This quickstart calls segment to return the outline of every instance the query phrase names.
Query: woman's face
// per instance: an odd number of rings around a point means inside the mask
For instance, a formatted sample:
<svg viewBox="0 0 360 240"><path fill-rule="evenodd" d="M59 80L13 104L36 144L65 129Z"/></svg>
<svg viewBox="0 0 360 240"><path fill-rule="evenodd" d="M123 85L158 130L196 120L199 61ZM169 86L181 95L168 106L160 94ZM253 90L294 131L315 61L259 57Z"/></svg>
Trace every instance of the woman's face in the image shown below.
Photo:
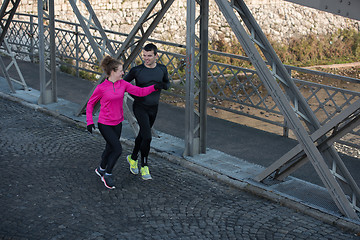
<svg viewBox="0 0 360 240"><path fill-rule="evenodd" d="M119 65L116 69L111 72L111 76L117 79L122 79L123 75L124 75L123 66L121 65Z"/></svg>

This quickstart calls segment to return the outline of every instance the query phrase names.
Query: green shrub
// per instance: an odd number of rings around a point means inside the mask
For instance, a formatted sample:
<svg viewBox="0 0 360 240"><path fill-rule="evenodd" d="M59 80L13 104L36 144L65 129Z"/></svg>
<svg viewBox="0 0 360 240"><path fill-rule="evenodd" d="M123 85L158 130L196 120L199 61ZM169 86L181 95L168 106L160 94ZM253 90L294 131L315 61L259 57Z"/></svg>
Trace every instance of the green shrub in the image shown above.
<svg viewBox="0 0 360 240"><path fill-rule="evenodd" d="M74 67L72 67L73 65L73 60L69 59L67 59L63 60L64 64L61 65L60 68L61 71L72 75L76 75L76 71Z"/></svg>
<svg viewBox="0 0 360 240"><path fill-rule="evenodd" d="M360 33L355 30L339 30L335 33L326 35L309 35L291 39L286 43L280 43L271 40L271 37L268 38L272 46L282 62L287 65L301 66L302 67L307 66L344 63L359 61L360 51ZM223 39L210 43L209 48L213 50L240 55L245 55L245 54L239 42L226 43ZM233 65L245 67L246 65L244 61L218 56L210 56L210 60Z"/></svg>
<svg viewBox="0 0 360 240"><path fill-rule="evenodd" d="M97 80L96 76L97 76L96 74L85 71L80 70L79 72L79 76L84 79L92 81L96 81Z"/></svg>
<svg viewBox="0 0 360 240"><path fill-rule="evenodd" d="M360 33L354 30L338 30L336 33L327 35L321 35L317 36L313 35L304 36L300 38L292 38L287 45L273 44L275 50L284 64L299 66L307 66L328 64L345 63L359 61L360 46Z"/></svg>

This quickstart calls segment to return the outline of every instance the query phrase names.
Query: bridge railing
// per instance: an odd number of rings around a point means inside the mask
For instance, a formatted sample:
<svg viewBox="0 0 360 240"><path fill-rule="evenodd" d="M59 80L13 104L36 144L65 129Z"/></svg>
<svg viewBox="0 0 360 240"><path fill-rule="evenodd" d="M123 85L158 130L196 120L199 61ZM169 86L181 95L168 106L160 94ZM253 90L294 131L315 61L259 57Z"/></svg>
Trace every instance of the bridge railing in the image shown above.
<svg viewBox="0 0 360 240"><path fill-rule="evenodd" d="M247 57L209 50L208 97L209 114L250 126L260 128L265 125L271 125L264 130L290 137L287 124L278 108L254 69L251 68L251 64ZM293 77L296 84L322 125L360 97L360 80L333 74L291 66L285 66ZM57 62L62 68L71 69L76 76L81 77L90 76L96 78L100 76L99 63L80 25L75 23L56 20L55 27ZM184 106L185 92L185 59L186 45L150 39L149 41L156 43L159 48L160 61L168 67L172 87L170 91L164 91L167 95L166 102L180 106ZM13 52L17 54L17 58L22 60L36 62L38 58L38 21L36 15L22 14L17 14L14 18L6 36ZM106 30L105 31L116 53L126 38L127 34ZM360 148L360 129L357 129L343 137L340 142L351 147ZM220 58L230 60L225 62L242 62L241 67L210 60ZM132 65L142 62L140 54ZM101 37L94 37L98 44L102 45ZM50 36L46 32L45 37L47 42ZM259 123L252 125L254 121Z"/></svg>

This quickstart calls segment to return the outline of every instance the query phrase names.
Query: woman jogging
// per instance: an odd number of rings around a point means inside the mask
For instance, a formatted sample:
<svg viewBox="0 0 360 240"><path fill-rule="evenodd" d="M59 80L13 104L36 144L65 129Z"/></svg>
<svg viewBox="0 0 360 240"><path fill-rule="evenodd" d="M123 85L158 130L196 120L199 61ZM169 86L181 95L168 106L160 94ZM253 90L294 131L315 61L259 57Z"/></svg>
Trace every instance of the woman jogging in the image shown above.
<svg viewBox="0 0 360 240"><path fill-rule="evenodd" d="M86 110L87 130L91 133L95 126L93 120L93 110L95 105L99 100L101 105L98 120L98 127L106 142L106 146L101 158L100 166L95 169L96 174L100 176L105 186L110 189L114 189L115 187L112 172L113 168L122 152L122 147L120 142L120 138L122 129L122 121L124 120L123 111L123 100L125 92L129 93L136 96L142 97L162 88L162 84L157 84L142 88L133 85L123 80L122 78L124 74L123 69L122 62L109 56L107 56L102 60L100 65L106 74L107 76L105 80L95 88L95 89L87 104Z"/></svg>

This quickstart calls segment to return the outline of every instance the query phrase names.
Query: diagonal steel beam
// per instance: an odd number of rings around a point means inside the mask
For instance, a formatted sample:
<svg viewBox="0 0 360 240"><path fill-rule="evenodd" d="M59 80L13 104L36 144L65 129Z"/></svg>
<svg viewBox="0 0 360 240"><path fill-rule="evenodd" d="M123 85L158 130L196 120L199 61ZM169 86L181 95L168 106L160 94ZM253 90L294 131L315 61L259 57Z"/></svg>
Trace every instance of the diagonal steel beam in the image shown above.
<svg viewBox="0 0 360 240"><path fill-rule="evenodd" d="M322 151L332 145L336 141L352 130L359 125L360 119L360 99L332 119L323 126L316 131L310 136L313 142L316 142L322 138L326 138L326 140L319 142L317 147ZM274 178L281 181L286 177L290 175L296 169L289 167L282 169L283 166L287 164L295 165L299 164L302 165L308 161L307 157L300 144L298 144L286 154L281 158L275 162L265 170L254 178L257 181L262 181L266 178L273 174L275 174ZM357 196L360 200L360 192L357 187ZM295 159L291 163L287 159Z"/></svg>
<svg viewBox="0 0 360 240"><path fill-rule="evenodd" d="M14 67L17 72L18 76L21 79L15 79L10 76L10 74L9 74L5 74L9 76L9 80L18 84L22 85L25 91L27 91L29 90L21 71L15 57L15 53L13 52L12 51L10 46L6 38L4 38L3 43L4 44L2 44L6 51L5 55L9 56L11 59L10 63L6 66L5 64L5 72L7 72L8 73L10 68Z"/></svg>
<svg viewBox="0 0 360 240"><path fill-rule="evenodd" d="M271 71L261 56L254 44L258 38L262 39L264 43L268 43L264 34L252 16L245 3L239 0L235 0L230 3L226 0L215 0L220 9L246 53L256 69L259 76L262 81L275 102L294 132L304 151L338 207L343 214L350 218L360 219L347 199L343 191L329 170L323 156L321 154L310 137L297 115L298 114L302 115L302 111L309 114L309 116L313 115L310 109L307 105L300 105L300 112L289 103L288 98L281 89L277 81L287 84L293 94L297 94L298 90L286 71L283 71L285 68L270 45L264 46L263 44L259 45L260 49L265 50L264 56L272 60L270 63L273 71ZM253 26L249 29L250 35L249 35L239 20L234 11L238 12L244 21L244 23ZM300 93L295 103L305 101ZM313 122L304 115L303 118L310 122L311 125L318 121ZM278 68L283 76L277 75Z"/></svg>
<svg viewBox="0 0 360 240"><path fill-rule="evenodd" d="M86 7L90 16L87 18L82 15L79 9L77 3L76 5L77 0L69 0L69 2L86 36L89 41L90 45L96 56L99 61L103 58L105 52L109 53L109 55L114 55L115 53L106 34L99 21L88 0L80 0ZM90 26L94 28L100 33L102 39L105 43L106 49L101 45L96 42L91 32L91 28L88 26Z"/></svg>
<svg viewBox="0 0 360 240"><path fill-rule="evenodd" d="M0 12L0 25L1 29L0 36L0 47L4 41L5 37L6 34L14 15L18 6L20 2L20 0L13 1L11 0L4 0L1 7ZM0 66L1 70L7 81L10 88L11 92L15 93L15 90L11 81L11 79L6 67L0 55ZM10 2L13 5L10 5L10 11L9 8L8 10Z"/></svg>
<svg viewBox="0 0 360 240"><path fill-rule="evenodd" d="M0 41L0 46L3 41L3 39L4 39L10 24L12 20L18 6L20 2L20 0L4 0L0 10L0 24L1 28ZM10 10L8 10L9 4L11 3L12 5L10 6Z"/></svg>
<svg viewBox="0 0 360 240"><path fill-rule="evenodd" d="M7 81L9 86L12 93L16 93L15 89L11 81L11 80L10 76L6 69L5 63L4 63L2 58L0 55L0 67L1 71L5 77L5 78Z"/></svg>
<svg viewBox="0 0 360 240"><path fill-rule="evenodd" d="M286 1L295 3L300 5L309 7L323 11L346 17L353 19L360 20L360 13L359 15L360 7L360 1L358 0L350 0L344 1L340 0L286 0Z"/></svg>

